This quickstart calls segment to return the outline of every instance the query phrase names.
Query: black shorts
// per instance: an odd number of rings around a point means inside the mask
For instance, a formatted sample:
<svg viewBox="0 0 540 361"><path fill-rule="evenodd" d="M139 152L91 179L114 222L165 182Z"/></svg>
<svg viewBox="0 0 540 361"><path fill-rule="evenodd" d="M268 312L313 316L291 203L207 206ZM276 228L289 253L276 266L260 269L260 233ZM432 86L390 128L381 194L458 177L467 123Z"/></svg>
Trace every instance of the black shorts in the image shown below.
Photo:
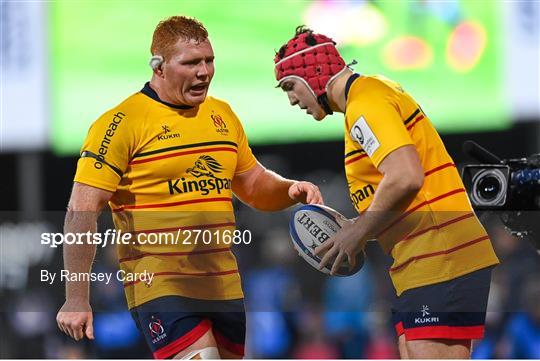
<svg viewBox="0 0 540 361"><path fill-rule="evenodd" d="M138 328L144 335L146 341L156 359L163 359L172 357L192 344L211 329L216 340L218 346L238 355L244 355L244 350L246 323L243 299L216 301L201 300L175 296L166 296L152 300L132 309L131 314Z"/></svg>
<svg viewBox="0 0 540 361"><path fill-rule="evenodd" d="M483 339L486 312L490 285L492 267L488 267L445 282L429 285L408 290L401 294L394 303L392 313L393 320L398 336L405 335L406 340L427 339Z"/></svg>

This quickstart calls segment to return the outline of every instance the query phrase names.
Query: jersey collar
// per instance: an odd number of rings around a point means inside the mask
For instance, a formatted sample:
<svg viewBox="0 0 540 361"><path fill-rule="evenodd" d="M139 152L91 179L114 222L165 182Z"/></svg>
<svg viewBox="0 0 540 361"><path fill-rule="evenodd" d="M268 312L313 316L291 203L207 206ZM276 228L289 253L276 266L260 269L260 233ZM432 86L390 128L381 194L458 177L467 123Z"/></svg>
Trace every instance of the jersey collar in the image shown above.
<svg viewBox="0 0 540 361"><path fill-rule="evenodd" d="M345 88L345 99L347 102L348 94L349 92L353 82L359 77L360 77L360 74L356 73L355 73L351 75L347 80Z"/></svg>
<svg viewBox="0 0 540 361"><path fill-rule="evenodd" d="M177 109L190 109L194 108L193 106L183 105L177 105L163 101L159 97L155 90L151 88L150 83L151 82L147 82L141 90L141 94L142 93L154 100L163 104L169 107Z"/></svg>

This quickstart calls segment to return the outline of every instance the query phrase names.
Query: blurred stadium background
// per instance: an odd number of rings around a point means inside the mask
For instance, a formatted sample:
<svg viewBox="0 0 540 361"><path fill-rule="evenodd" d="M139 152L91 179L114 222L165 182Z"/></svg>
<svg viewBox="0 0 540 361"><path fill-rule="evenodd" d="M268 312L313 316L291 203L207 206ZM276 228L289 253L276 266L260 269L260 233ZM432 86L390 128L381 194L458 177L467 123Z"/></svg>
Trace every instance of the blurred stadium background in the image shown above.
<svg viewBox="0 0 540 361"><path fill-rule="evenodd" d="M56 330L55 315L64 298L63 285L50 286L40 282L39 269L60 270L62 250L39 245L40 232L60 232L80 146L90 123L106 110L142 87L152 74L147 64L152 31L160 19L177 14L193 15L207 25L216 55L216 74L209 92L230 102L243 122L255 153L263 164L288 177L309 180L320 185L329 205L352 217L343 169L342 120L338 114L319 124L287 105L284 95L274 88L273 52L292 35L296 25L303 24L334 37L348 61L356 58L358 73L380 73L399 81L414 95L441 132L450 153L461 167L467 160L460 150L463 141L471 138L503 158L521 157L540 152L540 102L539 87L540 1L264 1L57 1L51 2L1 1L1 134L0 157L2 167L0 237L0 358L128 358L151 357L126 308L121 284L92 286L92 302L95 312L96 341L75 343ZM264 358L396 358L396 338L389 320L389 303L393 290L386 272L389 260L375 243L368 246L368 263L360 273L350 278L330 278L316 272L295 255L287 233L289 212L258 213L236 202L239 228L253 231L253 244L236 247L249 310L247 357ZM502 263L494 272L485 339L475 346L475 358L540 358L540 257L528 243L507 234L496 215L481 214ZM117 266L114 247L100 248L94 269L113 272ZM100 228L111 227L109 216L104 215Z"/></svg>

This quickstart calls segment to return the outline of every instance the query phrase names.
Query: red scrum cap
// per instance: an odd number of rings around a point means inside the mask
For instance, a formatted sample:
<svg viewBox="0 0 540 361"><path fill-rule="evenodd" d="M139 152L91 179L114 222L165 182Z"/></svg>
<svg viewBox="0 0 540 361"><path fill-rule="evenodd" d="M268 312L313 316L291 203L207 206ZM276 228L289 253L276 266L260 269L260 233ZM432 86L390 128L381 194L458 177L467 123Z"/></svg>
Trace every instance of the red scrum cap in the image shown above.
<svg viewBox="0 0 540 361"><path fill-rule="evenodd" d="M280 49L274 58L276 78L280 84L290 78L295 78L304 82L323 106L326 105L320 101L325 102L327 87L330 80L344 69L346 68L346 64L336 48L333 40L325 35L313 33L314 32L301 26L296 29L296 35L284 45Z"/></svg>

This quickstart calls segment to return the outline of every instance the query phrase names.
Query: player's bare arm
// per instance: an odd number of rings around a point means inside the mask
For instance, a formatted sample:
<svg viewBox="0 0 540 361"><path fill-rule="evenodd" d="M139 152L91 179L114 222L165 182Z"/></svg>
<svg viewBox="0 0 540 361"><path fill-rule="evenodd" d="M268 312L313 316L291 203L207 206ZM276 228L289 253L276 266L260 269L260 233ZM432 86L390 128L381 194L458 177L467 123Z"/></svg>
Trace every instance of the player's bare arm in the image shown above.
<svg viewBox="0 0 540 361"><path fill-rule="evenodd" d="M310 182L298 181L286 179L282 177L274 172L267 169L257 162L257 165L247 171L235 176L233 180L232 187L235 194L241 201L256 209L266 211L275 211L284 209L293 205L299 202L310 204L323 204L323 197L318 187Z"/></svg>
<svg viewBox="0 0 540 361"><path fill-rule="evenodd" d="M97 219L100 212L112 195L112 192L107 191L76 182L74 184L66 215L64 229L64 233L76 233L97 232ZM65 333L76 340L80 340L85 336L89 339L94 339L92 310L89 301L89 282L66 282L66 301L58 313L57 318L58 327ZM63 244L64 268L70 272L90 272L96 251L96 244Z"/></svg>
<svg viewBox="0 0 540 361"><path fill-rule="evenodd" d="M322 269L331 259L335 258L332 269L332 275L336 272L342 261L347 257L352 269L355 265L356 255L363 250L367 240L376 238L378 232L392 222L397 216L405 211L423 185L424 173L417 151L413 145L406 145L390 153L379 165L378 170L383 174L383 178L374 195L373 201L365 213L350 224L342 224L342 229L333 237L315 250L318 255L326 252L319 265Z"/></svg>

